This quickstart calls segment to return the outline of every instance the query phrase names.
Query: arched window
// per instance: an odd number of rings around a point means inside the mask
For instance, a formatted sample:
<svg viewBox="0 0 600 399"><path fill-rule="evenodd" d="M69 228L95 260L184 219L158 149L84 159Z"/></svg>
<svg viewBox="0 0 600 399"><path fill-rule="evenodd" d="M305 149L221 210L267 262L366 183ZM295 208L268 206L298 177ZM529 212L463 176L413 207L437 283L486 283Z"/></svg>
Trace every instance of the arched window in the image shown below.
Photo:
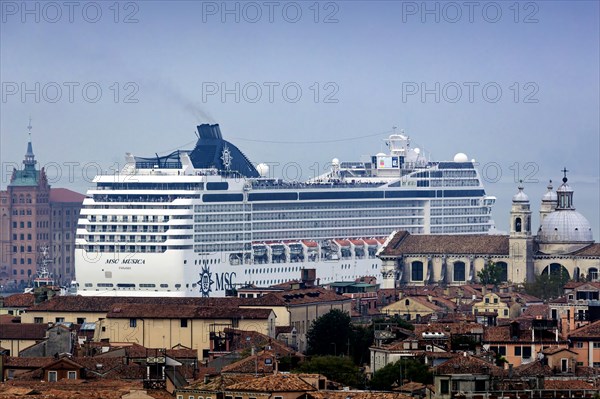
<svg viewBox="0 0 600 399"><path fill-rule="evenodd" d="M453 281L465 281L466 277L465 270L466 270L465 263L461 261L460 261L453 263Z"/></svg>
<svg viewBox="0 0 600 399"><path fill-rule="evenodd" d="M570 275L567 269L562 265L558 263L551 263L550 265L546 266L543 270L541 274L546 275L551 274L549 275L557 276L562 275L567 281L570 277Z"/></svg>
<svg viewBox="0 0 600 399"><path fill-rule="evenodd" d="M423 262L419 261L413 261L411 265L411 280L414 281L423 281Z"/></svg>
<svg viewBox="0 0 600 399"><path fill-rule="evenodd" d="M520 217L517 217L515 220L515 231L517 232L521 232L522 230L522 221Z"/></svg>

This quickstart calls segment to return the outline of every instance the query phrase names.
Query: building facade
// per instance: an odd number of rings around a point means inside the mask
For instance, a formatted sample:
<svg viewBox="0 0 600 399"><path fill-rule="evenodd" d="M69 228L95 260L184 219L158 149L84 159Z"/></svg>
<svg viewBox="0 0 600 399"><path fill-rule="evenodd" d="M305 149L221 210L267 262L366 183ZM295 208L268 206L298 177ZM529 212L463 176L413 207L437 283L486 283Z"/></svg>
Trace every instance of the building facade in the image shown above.
<svg viewBox="0 0 600 399"><path fill-rule="evenodd" d="M405 231L395 232L378 255L382 260L382 288L391 288L414 285L440 284L445 285L459 285L477 282L479 272L491 261L502 270L502 281L520 284L532 279L536 274L563 274L574 280L598 281L600 266L600 244L594 242L590 225L586 218L575 210L573 203L573 191L567 182L566 171L563 183L554 193L550 184L542 200L540 211L541 224L536 235L532 234L530 200L521 187L513 197L510 215L510 233L506 235L488 235L484 234L460 236L446 235L412 235Z"/></svg>
<svg viewBox="0 0 600 399"><path fill-rule="evenodd" d="M26 286L31 285L42 263L46 264L56 283L64 285L76 277L73 265L76 223L84 196L70 190L51 188L44 168L37 169L31 141L31 126L29 126L30 134L22 170L14 169L6 189L0 192L0 285L7 291L19 290Z"/></svg>

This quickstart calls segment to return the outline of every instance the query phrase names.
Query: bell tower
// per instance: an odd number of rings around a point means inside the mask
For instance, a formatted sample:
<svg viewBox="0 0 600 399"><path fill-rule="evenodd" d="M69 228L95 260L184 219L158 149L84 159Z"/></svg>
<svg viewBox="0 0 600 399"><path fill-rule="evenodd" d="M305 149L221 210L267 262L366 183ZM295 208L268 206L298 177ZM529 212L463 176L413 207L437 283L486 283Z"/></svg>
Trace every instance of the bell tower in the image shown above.
<svg viewBox="0 0 600 399"><path fill-rule="evenodd" d="M517 194L513 195L510 217L509 251L510 263L508 279L514 283L522 283L533 278L534 268L532 259L533 253L533 237L531 233L531 212L529 198L524 192L522 182L519 183Z"/></svg>

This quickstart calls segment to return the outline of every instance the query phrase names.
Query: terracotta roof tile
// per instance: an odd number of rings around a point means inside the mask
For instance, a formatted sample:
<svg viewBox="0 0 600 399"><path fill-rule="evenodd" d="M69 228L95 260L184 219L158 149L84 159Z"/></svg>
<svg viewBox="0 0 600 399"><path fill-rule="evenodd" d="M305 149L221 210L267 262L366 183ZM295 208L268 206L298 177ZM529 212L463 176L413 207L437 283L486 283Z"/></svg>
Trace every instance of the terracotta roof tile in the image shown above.
<svg viewBox="0 0 600 399"><path fill-rule="evenodd" d="M227 328L223 331L232 334L230 348L233 351L240 351L252 348L252 347L261 349L269 347L279 356L284 356L293 355L303 357L300 353L297 353L280 341L258 332L254 331L249 331Z"/></svg>
<svg viewBox="0 0 600 399"><path fill-rule="evenodd" d="M40 368L55 361L56 359L52 357L14 357L10 356L5 358L4 366L7 368Z"/></svg>
<svg viewBox="0 0 600 399"><path fill-rule="evenodd" d="M251 298L243 305L262 306L292 306L323 302L330 302L351 301L351 299L335 292L317 287L311 288L285 291L281 292L273 292L258 298Z"/></svg>
<svg viewBox="0 0 600 399"><path fill-rule="evenodd" d="M107 318L167 318L180 319L184 318L193 319L267 319L272 311L268 309L240 308L202 307L191 305L164 305L158 306L151 304L122 304L118 303L113 305L107 314Z"/></svg>
<svg viewBox="0 0 600 399"><path fill-rule="evenodd" d="M0 317L0 324L16 323L20 323L20 317L8 314L1 314Z"/></svg>
<svg viewBox="0 0 600 399"><path fill-rule="evenodd" d="M541 362L537 360L529 363L522 364L514 368L514 373L518 376L541 376L539 375L548 376L552 376L553 372L549 366L541 363Z"/></svg>
<svg viewBox="0 0 600 399"><path fill-rule="evenodd" d="M573 253L572 255L581 256L583 256L600 257L600 243L593 243L588 246L581 249Z"/></svg>
<svg viewBox="0 0 600 399"><path fill-rule="evenodd" d="M229 308L236 307L249 300L247 299L234 297L214 298L202 298L190 297L186 298L166 297L103 297L81 296L58 296L27 309L28 312L62 311L71 312L94 312L105 313L109 312L114 305L118 303L123 304L149 304L158 307L169 305L189 305L209 307Z"/></svg>
<svg viewBox="0 0 600 399"><path fill-rule="evenodd" d="M471 254L494 255L509 255L508 235L491 235L485 234L463 235L412 235L405 231L399 231L395 235L380 254L381 257L409 254Z"/></svg>
<svg viewBox="0 0 600 399"><path fill-rule="evenodd" d="M573 380L556 380L546 379L544 382L544 388L548 390L595 390L593 385L584 381L575 379Z"/></svg>
<svg viewBox="0 0 600 399"><path fill-rule="evenodd" d="M317 392L312 392L308 393L308 398L311 399L411 399L411 396L400 393L369 391L371 392L363 391L319 391Z"/></svg>
<svg viewBox="0 0 600 399"><path fill-rule="evenodd" d="M550 313L550 309L549 305L543 304L539 305L533 305L527 306L523 312L523 316L531 316L537 318L545 318L549 317Z"/></svg>
<svg viewBox="0 0 600 399"><path fill-rule="evenodd" d="M309 383L300 377L293 374L273 374L257 378L244 382L231 385L227 387L226 392L231 392L235 391L240 392L270 392L274 393L281 392L302 392L315 391L316 389Z"/></svg>
<svg viewBox="0 0 600 399"><path fill-rule="evenodd" d="M600 338L600 319L586 326L580 328L574 331L569 334L570 339L576 338L574 339L596 338Z"/></svg>
<svg viewBox="0 0 600 399"><path fill-rule="evenodd" d="M4 298L4 308L26 308L34 305L34 295L29 293L21 293L19 294L13 294L9 296Z"/></svg>
<svg viewBox="0 0 600 399"><path fill-rule="evenodd" d="M9 339L34 340L43 340L46 336L47 324L29 323L12 323L10 324L0 324L0 339L8 340Z"/></svg>
<svg viewBox="0 0 600 399"><path fill-rule="evenodd" d="M472 356L467 355L467 356L462 355L454 357L434 368L435 372L442 375L463 374L489 374L495 376L499 376L504 375L504 370L501 368L485 361Z"/></svg>
<svg viewBox="0 0 600 399"><path fill-rule="evenodd" d="M228 365L222 368L221 372L224 373L249 374L260 374L258 375L271 374L274 370L276 356L274 352L270 351L262 351L254 356L250 356Z"/></svg>

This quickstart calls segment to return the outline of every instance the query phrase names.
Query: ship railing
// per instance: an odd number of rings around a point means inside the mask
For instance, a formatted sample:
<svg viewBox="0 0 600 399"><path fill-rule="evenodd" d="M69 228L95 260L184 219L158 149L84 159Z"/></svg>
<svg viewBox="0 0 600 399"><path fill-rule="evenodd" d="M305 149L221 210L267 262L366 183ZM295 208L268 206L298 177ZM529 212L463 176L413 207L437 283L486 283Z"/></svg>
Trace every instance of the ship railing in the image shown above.
<svg viewBox="0 0 600 399"><path fill-rule="evenodd" d="M306 189L323 188L336 189L368 187L376 187L389 183L385 181L371 182L336 182L308 183L300 182L296 183L292 182L271 182L267 183L260 181L262 182L253 182L252 187L253 189L257 190L298 189Z"/></svg>

